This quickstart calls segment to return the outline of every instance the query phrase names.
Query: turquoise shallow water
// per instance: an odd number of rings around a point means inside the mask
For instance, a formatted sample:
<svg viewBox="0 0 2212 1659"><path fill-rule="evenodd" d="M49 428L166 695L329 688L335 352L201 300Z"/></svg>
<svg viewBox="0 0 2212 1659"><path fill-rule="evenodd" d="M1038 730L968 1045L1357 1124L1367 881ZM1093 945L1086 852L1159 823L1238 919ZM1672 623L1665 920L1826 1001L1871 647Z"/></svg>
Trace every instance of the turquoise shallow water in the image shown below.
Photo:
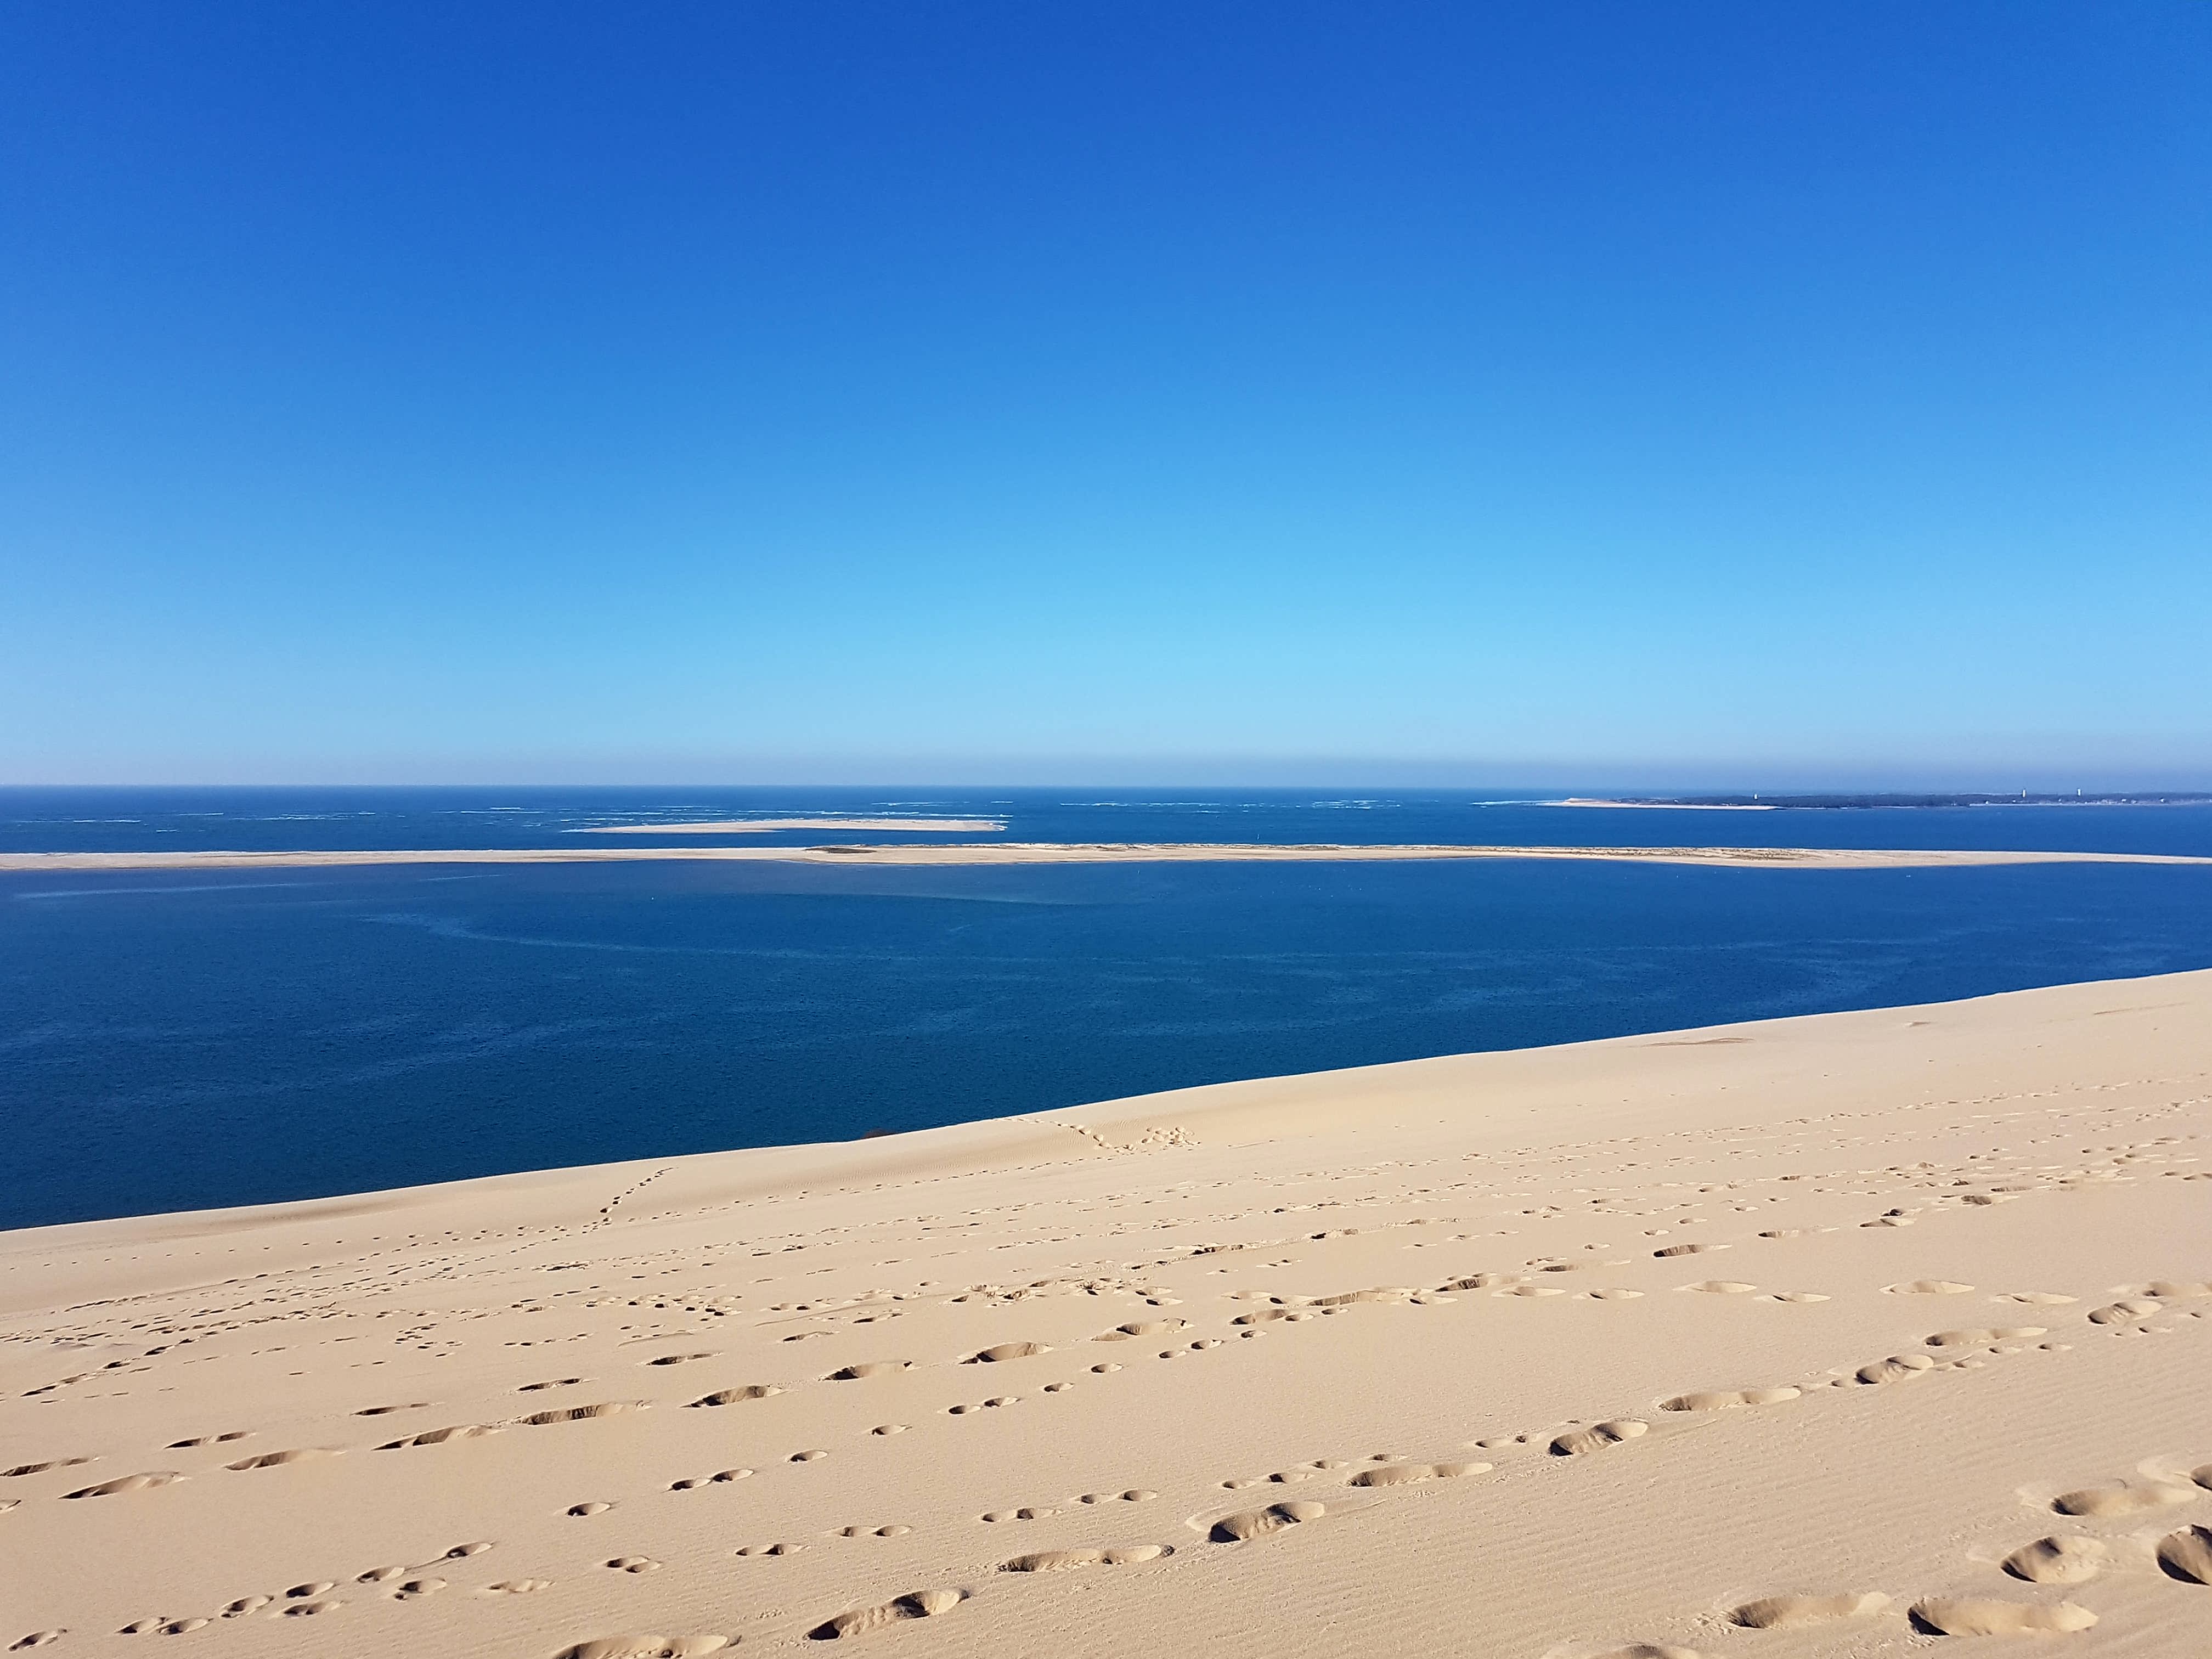
<svg viewBox="0 0 2212 1659"><path fill-rule="evenodd" d="M1835 872L1509 863L902 869L663 865L0 874L0 1113L12 1152L0 1226L289 1198L544 1166L896 1130L1237 1078L2212 965L2212 869L2104 865ZM1284 793L733 791L56 792L0 790L0 848L544 846L582 823L792 812L1002 813L1014 839L2006 846L2212 854L2212 809L2029 808L1753 813L1580 811L1440 794L1351 799Z"/></svg>

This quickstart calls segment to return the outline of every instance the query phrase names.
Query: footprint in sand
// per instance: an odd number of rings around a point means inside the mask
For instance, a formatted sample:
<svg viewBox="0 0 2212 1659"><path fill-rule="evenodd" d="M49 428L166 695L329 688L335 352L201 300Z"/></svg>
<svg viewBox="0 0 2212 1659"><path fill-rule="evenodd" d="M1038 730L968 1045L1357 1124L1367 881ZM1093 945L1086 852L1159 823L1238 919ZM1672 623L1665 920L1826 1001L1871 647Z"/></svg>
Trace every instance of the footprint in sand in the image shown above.
<svg viewBox="0 0 2212 1659"><path fill-rule="evenodd" d="M666 1355L659 1357L644 1362L647 1365L657 1367L667 1366L716 1357L713 1353L702 1352Z"/></svg>
<svg viewBox="0 0 2212 1659"><path fill-rule="evenodd" d="M1792 1385L1770 1388L1698 1391L1677 1395L1660 1402L1660 1409L1673 1412L1702 1412L1778 1403L1799 1397L1801 1390Z"/></svg>
<svg viewBox="0 0 2212 1659"><path fill-rule="evenodd" d="M592 1500L572 1505L566 1512L568 1516L579 1518L592 1516L609 1511L615 1506L611 1503L602 1500Z"/></svg>
<svg viewBox="0 0 2212 1659"><path fill-rule="evenodd" d="M712 1484L729 1484L751 1477L752 1469L740 1468L724 1470L708 1477L687 1477L671 1483L668 1491L678 1492L702 1489Z"/></svg>
<svg viewBox="0 0 2212 1659"><path fill-rule="evenodd" d="M1938 1332L1924 1339L1926 1345L1934 1347L1985 1346L2002 1342L2022 1340L2047 1334L2047 1328L2023 1327L2019 1328L1974 1328Z"/></svg>
<svg viewBox="0 0 2212 1659"><path fill-rule="evenodd" d="M651 1559L640 1556L623 1556L608 1559L604 1565L608 1568L635 1575L657 1571L661 1564Z"/></svg>
<svg viewBox="0 0 2212 1659"><path fill-rule="evenodd" d="M1171 1547L1156 1543L1126 1547L1054 1550L1023 1555L1001 1564L1000 1571L1020 1573L1055 1571L1096 1565L1120 1565L1138 1564L1161 1559L1173 1553Z"/></svg>
<svg viewBox="0 0 2212 1659"><path fill-rule="evenodd" d="M563 1649L555 1659L692 1659L728 1647L730 1639L719 1634L703 1633L687 1636L622 1635L594 1638Z"/></svg>
<svg viewBox="0 0 2212 1659"><path fill-rule="evenodd" d="M406 1449L441 1444L453 1441L482 1437L503 1432L507 1425L497 1424L477 1424L449 1426L427 1431L381 1444L376 1449L381 1450Z"/></svg>
<svg viewBox="0 0 2212 1659"><path fill-rule="evenodd" d="M875 1362L861 1362L847 1365L828 1375L823 1380L836 1382L858 1380L893 1374L914 1369L913 1361L878 1361Z"/></svg>
<svg viewBox="0 0 2212 1659"><path fill-rule="evenodd" d="M1242 1543L1291 1527L1317 1520L1327 1513L1324 1506L1317 1503L1291 1500L1274 1504L1265 1509L1242 1512L1220 1518L1212 1523L1207 1534L1212 1542Z"/></svg>
<svg viewBox="0 0 2212 1659"><path fill-rule="evenodd" d="M520 1425L534 1426L559 1425L601 1419L633 1411L648 1409L650 1402L640 1401L602 1402L592 1405L552 1409L527 1415L515 1420Z"/></svg>
<svg viewBox="0 0 2212 1659"><path fill-rule="evenodd" d="M168 1443L167 1449L190 1449L212 1444L234 1442L247 1437L251 1431L239 1431L209 1436L204 1436ZM357 1415L380 1414L376 1410L354 1413ZM70 1460L76 1462L85 1460ZM401 1409L395 1407L384 1409Z"/></svg>
<svg viewBox="0 0 2212 1659"><path fill-rule="evenodd" d="M1654 1258L1665 1259L1728 1249L1728 1245L1721 1243L1690 1243L1664 1247L1652 1252Z"/></svg>
<svg viewBox="0 0 2212 1659"><path fill-rule="evenodd" d="M92 1461L89 1457L75 1456L18 1465L0 1472L0 1479L31 1476L54 1469L81 1466ZM173 1443L173 1448L204 1444L204 1440Z"/></svg>
<svg viewBox="0 0 2212 1659"><path fill-rule="evenodd" d="M1048 1346L1032 1341L1017 1341L994 1345L966 1357L961 1364L996 1364L1049 1352L1051 1349ZM1176 1321L1175 1324L1180 1327L1184 1322Z"/></svg>
<svg viewBox="0 0 2212 1659"><path fill-rule="evenodd" d="M2150 1298L2131 1297L2093 1310L2087 1316L2090 1322L2102 1326L2127 1325L2165 1311L2162 1303Z"/></svg>
<svg viewBox="0 0 2212 1659"><path fill-rule="evenodd" d="M25 1650L40 1647L58 1640L68 1632L64 1626L31 1632L10 1644L9 1651Z"/></svg>
<svg viewBox="0 0 2212 1659"><path fill-rule="evenodd" d="M1557 1437L1549 1446L1550 1454L1559 1456L1581 1455L1601 1450L1647 1433L1650 1425L1638 1419L1607 1420Z"/></svg>
<svg viewBox="0 0 2212 1659"><path fill-rule="evenodd" d="M1413 1484L1431 1480L1456 1478L1490 1472L1495 1466L1485 1462L1431 1463L1394 1462L1354 1474L1346 1484L1357 1487L1371 1488Z"/></svg>
<svg viewBox="0 0 2212 1659"><path fill-rule="evenodd" d="M1938 1279L1918 1279L1885 1286L1885 1292L1895 1295L1953 1295L1967 1293L1975 1289L1973 1285L1959 1282Z"/></svg>
<svg viewBox="0 0 2212 1659"><path fill-rule="evenodd" d="M2187 1486L2160 1482L2137 1486L2119 1485L2080 1489L2063 1493L2051 1500L2051 1508L2057 1513L2074 1516L2099 1518L2127 1516L2191 1501L2199 1494Z"/></svg>
<svg viewBox="0 0 2212 1659"><path fill-rule="evenodd" d="M1862 1366L1854 1375L1860 1384L1878 1385L1923 1376L1934 1369L1936 1362L1927 1355L1917 1353L1894 1356Z"/></svg>
<svg viewBox="0 0 2212 1659"><path fill-rule="evenodd" d="M552 1587L553 1581L539 1578L525 1578L521 1579L496 1581L483 1586L483 1592L488 1594L506 1595L532 1593Z"/></svg>
<svg viewBox="0 0 2212 1659"><path fill-rule="evenodd" d="M576 1386L586 1380L580 1377L566 1378L538 1382L520 1386L517 1392L534 1392L560 1387ZM400 1409L396 1407L388 1407L384 1410Z"/></svg>
<svg viewBox="0 0 2212 1659"><path fill-rule="evenodd" d="M2005 1573L2027 1582L2039 1583L2076 1583L2093 1578L2104 1570L2112 1559L2110 1547L2100 1540L2079 1536L2047 1536L2024 1546L2006 1557L2001 1564Z"/></svg>
<svg viewBox="0 0 2212 1659"><path fill-rule="evenodd" d="M1798 1626L1875 1613L1889 1604L1888 1595L1875 1592L1828 1595L1782 1595L1760 1599L1736 1607L1729 1615L1731 1622L1744 1628L1762 1629Z"/></svg>
<svg viewBox="0 0 2212 1659"><path fill-rule="evenodd" d="M787 1542L779 1542L771 1544L750 1545L739 1547L732 1552L735 1556L746 1559L785 1557L799 1552L805 1546Z"/></svg>
<svg viewBox="0 0 2212 1659"><path fill-rule="evenodd" d="M228 1464L225 1468L233 1471L246 1471L284 1466L298 1462L341 1455L339 1451L328 1449L306 1448L268 1453Z"/></svg>
<svg viewBox="0 0 2212 1659"><path fill-rule="evenodd" d="M1130 1322L1091 1340L1097 1342L1114 1342L1172 1334L1188 1328L1188 1321L1178 1318L1166 1320Z"/></svg>
<svg viewBox="0 0 2212 1659"><path fill-rule="evenodd" d="M2193 1584L2212 1586L2212 1528L2197 1524L2166 1535L2157 1547L2156 1558L2161 1569L2170 1577Z"/></svg>
<svg viewBox="0 0 2212 1659"><path fill-rule="evenodd" d="M939 1616L957 1607L966 1596L958 1589L939 1589L913 1592L878 1606L842 1613L807 1632L809 1638L817 1640L838 1639L859 1636L903 1620Z"/></svg>
<svg viewBox="0 0 2212 1659"><path fill-rule="evenodd" d="M754 1384L719 1390L689 1402L690 1407L717 1407L745 1401L762 1399L781 1394L785 1391L773 1385Z"/></svg>
<svg viewBox="0 0 2212 1659"><path fill-rule="evenodd" d="M180 1473L171 1471L157 1471L133 1474L82 1488L64 1494L64 1498L72 1500L114 1495L155 1488L175 1483L185 1479Z"/></svg>
<svg viewBox="0 0 2212 1659"><path fill-rule="evenodd" d="M2042 1605L1986 1599L1929 1599L1915 1603L1909 1611L1910 1620L1918 1633L1947 1636L1980 1636L2072 1632L2087 1629L2098 1622L2095 1613L2070 1602Z"/></svg>
<svg viewBox="0 0 2212 1659"><path fill-rule="evenodd" d="M1748 1294L1757 1291L1757 1285L1739 1281L1710 1280L1680 1287L1686 1291L1711 1294L1731 1295Z"/></svg>

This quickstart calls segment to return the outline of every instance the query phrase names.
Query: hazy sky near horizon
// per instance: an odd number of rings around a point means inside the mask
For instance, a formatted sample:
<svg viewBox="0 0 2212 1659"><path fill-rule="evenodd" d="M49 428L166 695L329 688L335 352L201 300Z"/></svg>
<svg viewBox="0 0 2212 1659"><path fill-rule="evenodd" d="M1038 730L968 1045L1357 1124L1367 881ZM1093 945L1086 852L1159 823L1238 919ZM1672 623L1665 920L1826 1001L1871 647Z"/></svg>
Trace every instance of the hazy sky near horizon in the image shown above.
<svg viewBox="0 0 2212 1659"><path fill-rule="evenodd" d="M1321 3L1136 0L531 5L76 0L0 12L0 781L895 778L1547 781L2212 784L2212 9L2197 3Z"/></svg>

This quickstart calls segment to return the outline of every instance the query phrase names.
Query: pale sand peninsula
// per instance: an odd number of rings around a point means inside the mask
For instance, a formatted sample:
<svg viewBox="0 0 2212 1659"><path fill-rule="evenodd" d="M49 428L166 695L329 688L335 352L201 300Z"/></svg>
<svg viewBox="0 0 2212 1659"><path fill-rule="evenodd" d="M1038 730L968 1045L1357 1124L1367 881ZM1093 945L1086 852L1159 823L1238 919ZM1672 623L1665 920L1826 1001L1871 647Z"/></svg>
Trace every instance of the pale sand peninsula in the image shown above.
<svg viewBox="0 0 2212 1659"><path fill-rule="evenodd" d="M35 872L423 865L678 861L761 861L863 866L981 866L1209 862L1419 861L1467 860L1593 860L1794 869L1931 868L2046 863L2212 864L2212 858L2106 852L1707 847L1576 847L1438 844L997 843L756 847L593 848L244 851L21 852L0 854L0 872Z"/></svg>
<svg viewBox="0 0 2212 1659"><path fill-rule="evenodd" d="M831 1638L890 1656L1446 1655L1561 1659L1906 1655L1974 1632L2027 1632L2022 1650L2195 1657L2212 1635L2212 972L1208 1087L896 1137L568 1170L316 1202L0 1234L2 1645L105 1654L582 1656L798 1651Z"/></svg>
<svg viewBox="0 0 2212 1659"><path fill-rule="evenodd" d="M906 818L890 817L806 817L738 819L681 823L625 824L579 828L564 833L595 835L735 834L831 830L973 833L1004 830L1006 827L1005 821L984 818Z"/></svg>

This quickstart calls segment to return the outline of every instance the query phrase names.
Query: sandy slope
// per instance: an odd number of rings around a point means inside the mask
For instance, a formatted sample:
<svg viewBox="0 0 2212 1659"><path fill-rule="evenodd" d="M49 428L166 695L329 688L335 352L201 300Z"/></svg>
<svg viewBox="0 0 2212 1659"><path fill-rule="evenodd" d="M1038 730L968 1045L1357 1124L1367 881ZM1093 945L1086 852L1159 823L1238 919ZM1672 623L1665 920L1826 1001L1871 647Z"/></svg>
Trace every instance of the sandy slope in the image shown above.
<svg viewBox="0 0 2212 1659"><path fill-rule="evenodd" d="M1632 861L1767 868L1837 869L1945 867L2038 863L2207 864L2211 859L2181 855L2059 851L1870 849L1711 847L1620 848L1533 846L1158 843L1009 843L797 847L585 848L287 851L155 851L0 854L0 871L40 871L658 861L774 861L842 865L933 866L1194 862L1330 862L1510 859Z"/></svg>
<svg viewBox="0 0 2212 1659"><path fill-rule="evenodd" d="M2050 1626L1991 1650L2200 1656L2211 1644L2212 1456L2212 973L1243 1084L884 1139L568 1170L261 1210L165 1217L1 1236L0 1645L53 1628L58 1654L524 1656L801 1651L817 1630L889 1656L1115 1655L1835 1656L1982 1647L1931 1632Z"/></svg>

